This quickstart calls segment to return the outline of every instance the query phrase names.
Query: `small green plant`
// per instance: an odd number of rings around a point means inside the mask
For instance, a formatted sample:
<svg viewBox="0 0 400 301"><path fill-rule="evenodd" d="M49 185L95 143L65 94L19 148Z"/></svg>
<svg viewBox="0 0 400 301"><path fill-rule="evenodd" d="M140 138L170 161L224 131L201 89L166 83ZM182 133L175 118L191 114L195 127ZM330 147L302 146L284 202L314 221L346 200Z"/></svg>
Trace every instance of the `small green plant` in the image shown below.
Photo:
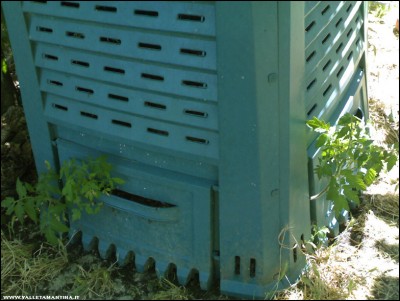
<svg viewBox="0 0 400 301"><path fill-rule="evenodd" d="M316 147L321 149L321 154L319 158L319 162L314 171L317 175L319 179L326 178L329 184L320 192L316 195L311 197L312 201L327 193L327 199L332 201L333 203L336 216L339 216L343 209L349 211L349 201L359 205L359 191L363 191L374 182L381 171L385 168L390 171L396 163L398 159L398 152L394 151L399 146L392 145L387 149L378 145L373 141L368 133L368 127L363 124L360 119L351 114L347 113L341 117L335 127L315 117L307 122L307 125L320 134L316 141Z"/></svg>
<svg viewBox="0 0 400 301"><path fill-rule="evenodd" d="M83 210L88 214L97 214L102 206L102 202L98 201L98 197L103 194L108 195L112 192L116 184L123 184L123 180L115 177L111 177L111 173L112 166L107 162L104 156L94 159L89 159L85 161L79 161L72 159L64 163L58 174L53 170L48 162L46 162L47 172L40 176L37 184L33 186L28 183L23 183L17 178L16 189L19 198L8 197L0 204L7 209L5 214L16 216L21 223L23 223L25 214L34 222L39 224L40 230L45 236L48 242L54 245L58 243L58 234L68 232L68 215L70 215L73 221L79 219Z"/></svg>
<svg viewBox="0 0 400 301"><path fill-rule="evenodd" d="M307 242L315 249L316 249L324 245L327 245L328 239L328 235L330 232L330 230L326 227L325 226L319 227L317 225L313 225L312 228L312 232L310 240L310 241Z"/></svg>

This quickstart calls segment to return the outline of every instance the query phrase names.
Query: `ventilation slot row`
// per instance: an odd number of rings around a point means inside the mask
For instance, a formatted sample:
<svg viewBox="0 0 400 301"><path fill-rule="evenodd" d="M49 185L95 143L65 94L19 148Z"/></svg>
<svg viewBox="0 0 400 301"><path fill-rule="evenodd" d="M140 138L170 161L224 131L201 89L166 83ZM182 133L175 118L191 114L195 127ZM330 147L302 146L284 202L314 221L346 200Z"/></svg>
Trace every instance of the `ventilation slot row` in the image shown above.
<svg viewBox="0 0 400 301"><path fill-rule="evenodd" d="M179 20L188 21L200 22L204 22L205 18L204 16L199 15L183 14L178 14L178 18Z"/></svg>

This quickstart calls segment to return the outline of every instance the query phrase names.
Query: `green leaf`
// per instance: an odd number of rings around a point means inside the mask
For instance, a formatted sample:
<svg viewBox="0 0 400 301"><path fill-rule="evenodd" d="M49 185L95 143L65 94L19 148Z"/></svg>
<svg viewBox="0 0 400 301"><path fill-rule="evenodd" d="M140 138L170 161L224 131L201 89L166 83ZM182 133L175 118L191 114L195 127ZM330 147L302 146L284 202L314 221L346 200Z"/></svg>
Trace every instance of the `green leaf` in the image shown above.
<svg viewBox="0 0 400 301"><path fill-rule="evenodd" d="M329 136L327 134L323 133L318 137L318 138L316 142L316 147L319 148L326 144L326 143L329 139Z"/></svg>
<svg viewBox="0 0 400 301"><path fill-rule="evenodd" d="M38 220L37 217L37 213L34 200L31 198L25 202L25 206L24 206L26 214L33 220L36 224Z"/></svg>
<svg viewBox="0 0 400 301"><path fill-rule="evenodd" d="M115 178L112 178L112 181L117 184L120 185L124 184L126 182L122 179L117 177L113 177Z"/></svg>
<svg viewBox="0 0 400 301"><path fill-rule="evenodd" d="M367 186L370 186L375 180L377 176L377 172L372 168L368 169L364 177L364 181Z"/></svg>
<svg viewBox="0 0 400 301"><path fill-rule="evenodd" d="M306 124L314 130L314 131L319 132L326 132L329 130L330 126L330 125L321 120L314 116L313 119L307 121Z"/></svg>
<svg viewBox="0 0 400 301"><path fill-rule="evenodd" d="M72 221L75 221L81 218L81 211L79 209L73 208L72 211Z"/></svg>
<svg viewBox="0 0 400 301"><path fill-rule="evenodd" d="M47 227L46 228L44 231L45 236L47 241L52 245L57 245L58 243L58 238L55 233L51 228Z"/></svg>
<svg viewBox="0 0 400 301"><path fill-rule="evenodd" d="M334 201L334 206L335 216L338 217L339 217L343 210L347 210L347 211L351 210L349 208L347 199L342 195L340 194L338 194L338 196Z"/></svg>
<svg viewBox="0 0 400 301"><path fill-rule="evenodd" d="M7 64L5 59L2 59L2 71L5 75L7 72ZM3 36L3 33L2 34Z"/></svg>
<svg viewBox="0 0 400 301"><path fill-rule="evenodd" d="M359 197L357 192L353 190L350 186L346 185L343 188L343 192L347 199L351 201L352 201L358 205L360 204L360 202Z"/></svg>
<svg viewBox="0 0 400 301"><path fill-rule="evenodd" d="M336 137L339 138L341 138L345 136L350 132L350 128L346 126L342 128L341 129L338 133Z"/></svg>
<svg viewBox="0 0 400 301"><path fill-rule="evenodd" d="M351 170L343 170L342 173L345 177L348 184L359 190L365 190L367 187L360 175L354 175Z"/></svg>
<svg viewBox="0 0 400 301"><path fill-rule="evenodd" d="M387 170L390 171L396 164L398 159L396 155L395 154L391 154L387 160Z"/></svg>
<svg viewBox="0 0 400 301"><path fill-rule="evenodd" d="M25 187L22 182L21 182L19 178L17 178L16 186L16 190L19 197L21 199L25 198L27 194L27 191Z"/></svg>
<svg viewBox="0 0 400 301"><path fill-rule="evenodd" d="M65 224L60 221L55 217L54 216L50 222L51 229L55 230L54 231L62 233L70 231L69 230L69 229Z"/></svg>
<svg viewBox="0 0 400 301"><path fill-rule="evenodd" d="M23 223L24 211L24 207L22 202L21 201L17 201L14 208L16 216L17 216L18 220L22 223Z"/></svg>
<svg viewBox="0 0 400 301"><path fill-rule="evenodd" d="M10 197L6 197L2 202L1 200L1 207L5 208L7 209L6 213L7 215L11 215L14 211L15 206L16 202L14 198Z"/></svg>

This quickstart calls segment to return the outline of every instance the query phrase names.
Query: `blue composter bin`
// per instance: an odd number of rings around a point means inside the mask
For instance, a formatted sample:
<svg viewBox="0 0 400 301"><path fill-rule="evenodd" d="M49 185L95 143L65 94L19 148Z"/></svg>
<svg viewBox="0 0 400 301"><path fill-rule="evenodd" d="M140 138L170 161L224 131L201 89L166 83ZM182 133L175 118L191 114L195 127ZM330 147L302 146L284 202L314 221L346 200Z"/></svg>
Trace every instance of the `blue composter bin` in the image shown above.
<svg viewBox="0 0 400 301"><path fill-rule="evenodd" d="M306 119L317 116L333 123L346 111L367 118L365 66L365 5L359 1L264 1L229 2L119 1L3 1L2 5L7 23L21 89L23 104L38 172L44 171L44 161L48 160L56 169L68 158L82 158L105 155L113 165L114 174L127 181L111 197L101 197L105 205L99 214L87 216L71 224L71 236L80 231L85 248L97 247L104 258L114 251L122 265L128 257L133 259L138 272L153 266L161 277L175 273L182 285L195 276L204 290L218 283L222 293L249 298L264 298L267 293L286 287L297 279L306 265L301 244L310 238L311 224L327 225L336 232L337 222L330 212L330 201L322 199L310 204L309 197L324 185L312 174L319 153L314 144L316 136L306 129Z"/></svg>

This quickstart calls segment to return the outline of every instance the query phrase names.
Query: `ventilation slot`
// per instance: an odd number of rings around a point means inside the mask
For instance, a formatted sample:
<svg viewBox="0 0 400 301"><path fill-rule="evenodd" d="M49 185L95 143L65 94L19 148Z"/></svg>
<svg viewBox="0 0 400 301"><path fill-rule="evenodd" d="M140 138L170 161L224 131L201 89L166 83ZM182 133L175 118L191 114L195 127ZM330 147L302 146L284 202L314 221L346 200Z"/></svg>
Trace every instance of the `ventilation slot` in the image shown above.
<svg viewBox="0 0 400 301"><path fill-rule="evenodd" d="M315 77L308 85L306 89L307 89L307 91L311 89L316 82L317 80Z"/></svg>
<svg viewBox="0 0 400 301"><path fill-rule="evenodd" d="M321 15L323 15L330 9L330 5L328 5L321 11Z"/></svg>
<svg viewBox="0 0 400 301"><path fill-rule="evenodd" d="M351 28L346 35L348 38L350 36L353 31L353 28Z"/></svg>
<svg viewBox="0 0 400 301"><path fill-rule="evenodd" d="M78 8L80 7L80 4L75 2L63 1L61 1L61 6L67 7Z"/></svg>
<svg viewBox="0 0 400 301"><path fill-rule="evenodd" d="M313 51L306 59L306 62L308 62L315 56L316 52L317 51Z"/></svg>
<svg viewBox="0 0 400 301"><path fill-rule="evenodd" d="M336 75L338 79L340 77L344 69L343 65L339 70Z"/></svg>
<svg viewBox="0 0 400 301"><path fill-rule="evenodd" d="M68 111L68 107L57 104L54 104L53 102L52 106L56 109L62 110L64 111Z"/></svg>
<svg viewBox="0 0 400 301"><path fill-rule="evenodd" d="M106 66L104 67L104 71L112 72L114 73L125 74L125 70L117 68Z"/></svg>
<svg viewBox="0 0 400 301"><path fill-rule="evenodd" d="M341 17L337 22L336 21L335 27L338 27L341 23L343 20Z"/></svg>
<svg viewBox="0 0 400 301"><path fill-rule="evenodd" d="M122 121L121 120L117 120L113 119L112 122L112 123L117 125L126 127L130 128L132 127L131 123Z"/></svg>
<svg viewBox="0 0 400 301"><path fill-rule="evenodd" d="M117 12L117 8L112 6L106 6L96 5L95 8L97 11L112 12Z"/></svg>
<svg viewBox="0 0 400 301"><path fill-rule="evenodd" d="M305 29L306 32L310 31L312 28L316 23L315 21L312 21Z"/></svg>
<svg viewBox="0 0 400 301"><path fill-rule="evenodd" d="M322 70L325 71L327 67L331 64L331 60L327 60L329 61L323 66Z"/></svg>
<svg viewBox="0 0 400 301"><path fill-rule="evenodd" d="M134 13L135 15L139 15L153 17L158 17L159 13L156 11L140 10L135 10Z"/></svg>
<svg viewBox="0 0 400 301"><path fill-rule="evenodd" d="M240 275L240 258L239 256L235 256L234 271L235 275Z"/></svg>
<svg viewBox="0 0 400 301"><path fill-rule="evenodd" d="M353 55L353 51L351 51L347 57L347 60L350 61L352 59Z"/></svg>
<svg viewBox="0 0 400 301"><path fill-rule="evenodd" d="M147 107L153 108L156 109L166 110L166 106L158 103L150 102L147 101L143 104Z"/></svg>
<svg viewBox="0 0 400 301"><path fill-rule="evenodd" d="M58 57L53 55L47 54L43 54L43 58L51 60L53 60L57 61L58 59Z"/></svg>
<svg viewBox="0 0 400 301"><path fill-rule="evenodd" d="M192 87L201 88L207 88L207 84L200 82L191 81L187 80L183 80L182 83L183 85Z"/></svg>
<svg viewBox="0 0 400 301"><path fill-rule="evenodd" d="M314 104L311 108L307 113L307 116L310 116L312 112L316 109L317 105L318 104Z"/></svg>
<svg viewBox="0 0 400 301"><path fill-rule="evenodd" d="M119 39L112 38L106 37L100 37L100 41L103 42L112 44L119 45L121 44L121 40Z"/></svg>
<svg viewBox="0 0 400 301"><path fill-rule="evenodd" d="M61 86L63 86L63 83L58 81L52 80L48 80L47 82L52 85Z"/></svg>
<svg viewBox="0 0 400 301"><path fill-rule="evenodd" d="M164 81L164 77L156 75L144 73L142 73L141 76L143 78L154 80L160 81Z"/></svg>
<svg viewBox="0 0 400 301"><path fill-rule="evenodd" d="M66 34L69 37L77 38L79 39L83 39L85 38L84 34L76 32L67 31Z"/></svg>
<svg viewBox="0 0 400 301"><path fill-rule="evenodd" d="M91 94L95 93L94 92L94 90L90 89L77 86L76 89L77 91L86 93Z"/></svg>
<svg viewBox="0 0 400 301"><path fill-rule="evenodd" d="M76 60L71 60L71 64L77 65L79 66L86 67L86 68L90 66L91 65L87 62L80 61Z"/></svg>
<svg viewBox="0 0 400 301"><path fill-rule="evenodd" d="M207 113L198 111L190 110L184 110L184 113L192 116L201 117L205 118L209 115Z"/></svg>
<svg viewBox="0 0 400 301"><path fill-rule="evenodd" d="M207 144L210 142L207 140L202 138L198 138L189 136L186 136L186 139L187 141L201 144Z"/></svg>
<svg viewBox="0 0 400 301"><path fill-rule="evenodd" d="M330 32L327 36L324 36L326 37L322 40L322 44L323 44L327 43L325 42L328 41L331 36Z"/></svg>
<svg viewBox="0 0 400 301"><path fill-rule="evenodd" d="M346 10L346 12L349 12L352 7L352 4L350 4Z"/></svg>
<svg viewBox="0 0 400 301"><path fill-rule="evenodd" d="M108 96L110 99L114 99L116 100L128 102L129 100L129 98L127 97L122 96L114 94L108 94Z"/></svg>
<svg viewBox="0 0 400 301"><path fill-rule="evenodd" d="M138 43L138 47L141 48L149 49L154 50L161 50L162 48L161 46L157 44L143 43Z"/></svg>
<svg viewBox="0 0 400 301"><path fill-rule="evenodd" d="M297 262L297 245L295 244L293 248L293 258L294 262Z"/></svg>
<svg viewBox="0 0 400 301"><path fill-rule="evenodd" d="M98 119L98 116L95 114L94 114L87 112L81 111L80 113L82 116L94 119Z"/></svg>
<svg viewBox="0 0 400 301"><path fill-rule="evenodd" d="M178 18L179 20L190 21L200 22L204 22L205 18L204 16L198 15L182 14L178 14Z"/></svg>
<svg viewBox="0 0 400 301"><path fill-rule="evenodd" d="M168 131L160 130L152 128L147 128L147 131L150 133L159 135L164 136L169 136L169 132Z"/></svg>
<svg viewBox="0 0 400 301"><path fill-rule="evenodd" d="M114 189L111 194L118 197L137 203L143 205L156 208L167 208L176 207L175 205L165 202L158 201L153 199L146 198L138 195L132 194L128 192L122 190L116 189Z"/></svg>
<svg viewBox="0 0 400 301"><path fill-rule="evenodd" d="M53 29L47 27L43 27L39 26L35 28L37 29L36 30L41 32L52 33L53 31Z"/></svg>
<svg viewBox="0 0 400 301"><path fill-rule="evenodd" d="M340 53L339 52L342 48L343 47L343 43L339 43L341 44L337 47L336 52L336 53Z"/></svg>
<svg viewBox="0 0 400 301"><path fill-rule="evenodd" d="M323 96L327 96L326 95L330 90L332 86L331 83L325 90L323 93Z"/></svg>
<svg viewBox="0 0 400 301"><path fill-rule="evenodd" d="M180 53L185 54L193 55L197 56L201 56L202 57L206 56L206 52L205 51L197 50L187 49L181 48L180 51Z"/></svg>
<svg viewBox="0 0 400 301"><path fill-rule="evenodd" d="M251 258L250 261L250 277L253 278L255 277L256 273L256 260L253 258Z"/></svg>

